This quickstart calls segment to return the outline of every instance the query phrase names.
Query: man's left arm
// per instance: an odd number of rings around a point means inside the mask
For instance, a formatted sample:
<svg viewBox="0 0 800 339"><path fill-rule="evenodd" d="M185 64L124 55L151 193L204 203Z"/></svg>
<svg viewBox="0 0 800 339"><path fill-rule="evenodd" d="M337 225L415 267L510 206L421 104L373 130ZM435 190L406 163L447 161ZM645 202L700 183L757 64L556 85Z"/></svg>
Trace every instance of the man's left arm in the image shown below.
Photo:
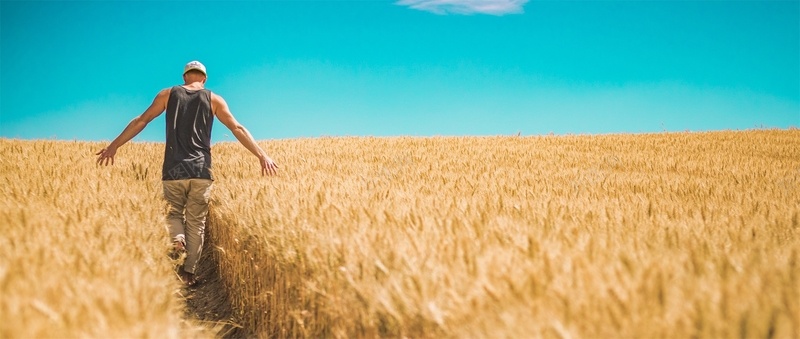
<svg viewBox="0 0 800 339"><path fill-rule="evenodd" d="M137 135L146 127L148 123L157 117L165 111L169 96L170 88L162 90L158 93L153 102L143 113L132 120L130 122L117 138L112 141L107 147L98 152L97 165L103 165L114 164L114 158L117 149Z"/></svg>

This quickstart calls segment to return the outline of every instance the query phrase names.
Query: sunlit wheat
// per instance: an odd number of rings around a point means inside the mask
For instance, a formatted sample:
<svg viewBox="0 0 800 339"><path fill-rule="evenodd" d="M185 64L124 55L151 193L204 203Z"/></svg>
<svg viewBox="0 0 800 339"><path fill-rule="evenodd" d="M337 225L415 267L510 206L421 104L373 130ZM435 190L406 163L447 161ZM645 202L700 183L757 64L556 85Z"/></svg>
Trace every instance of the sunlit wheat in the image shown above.
<svg viewBox="0 0 800 339"><path fill-rule="evenodd" d="M261 177L256 159L237 143L218 143L213 148L215 181L206 258L218 265L235 321L258 337L466 337L470 338L585 337L759 337L800 338L800 130L793 130L593 136L381 138L360 137L277 140L260 143L281 166L278 177ZM108 332L150 337L173 337L199 331L181 317L177 282L166 257L160 179L162 145L134 143L120 149L114 168L96 168L90 154L102 145L95 143L2 140L0 267L0 337L57 336L100 336Z"/></svg>
<svg viewBox="0 0 800 339"><path fill-rule="evenodd" d="M129 337L172 338L205 336L199 327L184 320L180 286L165 255L166 241L163 224L163 205L156 185L160 185L158 172L153 170L159 161L158 144L126 144L124 157L112 168L96 168L92 155L101 144L78 142L0 140L0 244L0 338Z"/></svg>
<svg viewBox="0 0 800 339"><path fill-rule="evenodd" d="M263 144L283 166L279 178L258 178L256 164L241 146L223 143L216 147L218 181L211 220L218 259L244 323L262 336L409 337L729 337L800 337L800 243L799 130L594 136L398 138L326 138L276 141Z"/></svg>

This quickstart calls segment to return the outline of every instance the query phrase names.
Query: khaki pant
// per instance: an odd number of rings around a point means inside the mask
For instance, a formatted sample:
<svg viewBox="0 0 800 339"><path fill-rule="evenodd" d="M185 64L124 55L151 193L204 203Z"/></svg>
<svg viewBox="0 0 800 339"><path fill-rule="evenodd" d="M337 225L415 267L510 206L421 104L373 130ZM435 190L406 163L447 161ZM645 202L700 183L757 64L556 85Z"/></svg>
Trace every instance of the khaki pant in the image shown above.
<svg viewBox="0 0 800 339"><path fill-rule="evenodd" d="M172 241L185 240L187 255L183 268L186 272L194 274L201 254L204 240L205 223L208 211L208 206L213 180L203 179L163 180L164 199L169 203L170 207L167 218L168 228Z"/></svg>

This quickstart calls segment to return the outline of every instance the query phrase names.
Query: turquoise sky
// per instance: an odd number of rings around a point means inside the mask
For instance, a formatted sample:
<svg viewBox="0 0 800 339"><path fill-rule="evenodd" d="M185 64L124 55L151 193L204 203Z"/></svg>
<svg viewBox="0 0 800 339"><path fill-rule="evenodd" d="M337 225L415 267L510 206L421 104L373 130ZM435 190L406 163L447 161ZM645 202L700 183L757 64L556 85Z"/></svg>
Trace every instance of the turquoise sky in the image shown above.
<svg viewBox="0 0 800 339"><path fill-rule="evenodd" d="M235 116L259 139L356 135L525 135L739 129L800 126L800 1L629 1L407 0L399 1L293 1L165 2L143 1L0 1L0 137L110 140L117 136L130 119L142 112L160 89L180 83L183 64L200 59L209 69L208 88L226 98ZM136 140L164 141L164 115L149 125ZM217 122L213 135L215 141L234 140L229 131Z"/></svg>

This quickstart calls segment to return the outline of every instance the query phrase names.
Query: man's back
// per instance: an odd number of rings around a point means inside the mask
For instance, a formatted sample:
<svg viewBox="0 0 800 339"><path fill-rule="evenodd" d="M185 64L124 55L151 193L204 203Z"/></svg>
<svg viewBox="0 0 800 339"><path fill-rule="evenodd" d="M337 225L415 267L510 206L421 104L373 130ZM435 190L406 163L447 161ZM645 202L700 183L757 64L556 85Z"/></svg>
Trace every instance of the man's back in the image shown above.
<svg viewBox="0 0 800 339"><path fill-rule="evenodd" d="M211 132L214 118L212 110L211 92L205 89L196 89L179 86L174 86L170 90L166 111L166 141L162 176L162 180L175 180L195 178L213 179L211 167Z"/></svg>

